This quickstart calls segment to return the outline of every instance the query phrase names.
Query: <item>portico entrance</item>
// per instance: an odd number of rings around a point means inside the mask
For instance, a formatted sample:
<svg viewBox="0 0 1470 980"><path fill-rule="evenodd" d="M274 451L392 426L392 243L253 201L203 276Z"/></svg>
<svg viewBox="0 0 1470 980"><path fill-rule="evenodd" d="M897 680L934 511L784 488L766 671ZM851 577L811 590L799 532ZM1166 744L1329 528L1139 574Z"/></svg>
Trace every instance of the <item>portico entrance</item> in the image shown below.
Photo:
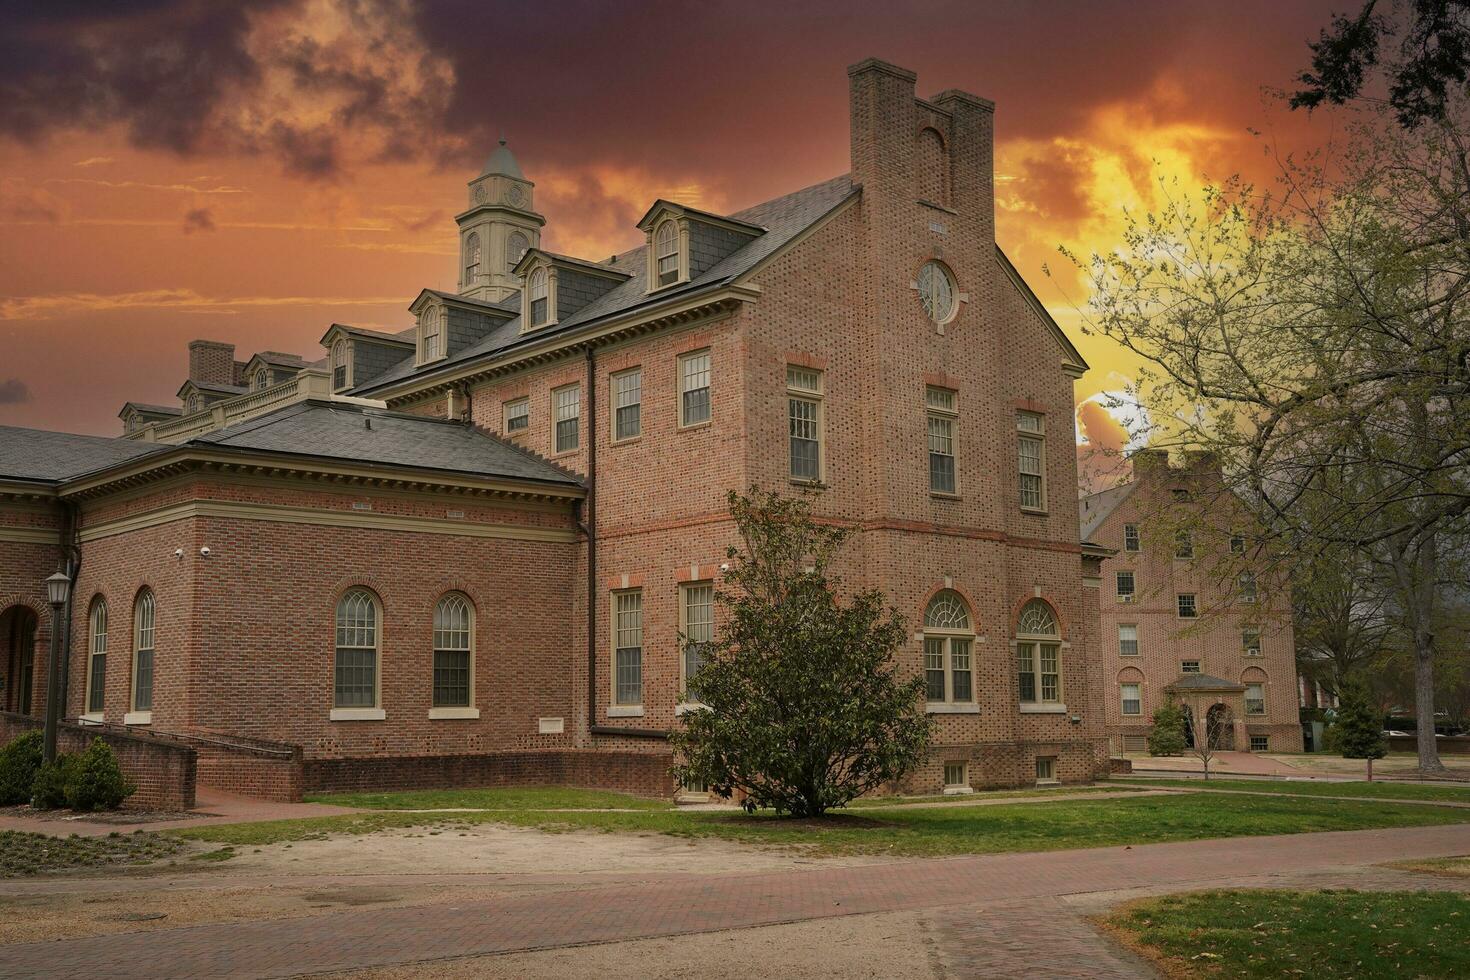
<svg viewBox="0 0 1470 980"><path fill-rule="evenodd" d="M35 674L40 658L36 656L37 620L35 613L29 607L17 605L0 612L0 686L0 705L6 711L28 714L34 713Z"/></svg>

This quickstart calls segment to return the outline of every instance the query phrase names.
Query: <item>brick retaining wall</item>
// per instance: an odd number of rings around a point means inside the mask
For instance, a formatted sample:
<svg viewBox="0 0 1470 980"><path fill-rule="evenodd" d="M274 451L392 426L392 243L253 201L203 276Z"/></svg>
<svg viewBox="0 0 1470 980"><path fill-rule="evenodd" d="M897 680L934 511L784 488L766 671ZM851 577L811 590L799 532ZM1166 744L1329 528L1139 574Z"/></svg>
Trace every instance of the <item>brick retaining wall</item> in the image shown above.
<svg viewBox="0 0 1470 980"><path fill-rule="evenodd" d="M468 786L485 787L549 784L613 790L651 797L672 797L675 787L668 771L673 757L669 754L575 750L538 752L508 752L433 756L369 757L335 759L306 759L302 764L304 789L308 792L339 791L385 791Z"/></svg>
<svg viewBox="0 0 1470 980"><path fill-rule="evenodd" d="M195 807L197 760L195 749L165 736L121 731L112 726L85 726L63 721L58 728L58 751L64 753L80 753L98 736L113 749L123 774L137 785L137 791L122 804L125 809L184 811ZM43 724L39 718L7 712L0 712L0 742L7 742L26 731L42 729Z"/></svg>

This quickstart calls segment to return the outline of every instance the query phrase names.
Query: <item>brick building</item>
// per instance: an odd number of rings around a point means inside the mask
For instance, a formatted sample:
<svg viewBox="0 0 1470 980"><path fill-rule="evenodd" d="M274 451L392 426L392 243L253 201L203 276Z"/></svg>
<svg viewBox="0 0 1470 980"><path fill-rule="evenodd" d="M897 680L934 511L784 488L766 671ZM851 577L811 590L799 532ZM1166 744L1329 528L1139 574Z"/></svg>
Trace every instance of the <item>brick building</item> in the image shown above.
<svg viewBox="0 0 1470 980"><path fill-rule="evenodd" d="M1191 457L1184 466L1171 466L1166 452L1142 449L1132 455L1133 481L1081 500L1082 538L1109 550L1099 594L1106 726L1115 751L1144 752L1154 710L1173 698L1191 712L1207 712L1218 748L1246 751L1302 751L1289 586L1279 565L1260 558L1247 516L1221 479L1218 464L1205 453Z"/></svg>
<svg viewBox="0 0 1470 980"><path fill-rule="evenodd" d="M537 780L668 791L666 734L686 711L687 660L676 639L713 629L712 587L733 532L724 494L751 485L812 493L817 514L855 528L841 574L854 587L880 587L914 627L902 666L926 677L939 737L930 763L912 778L920 790L1085 780L1106 769L1105 686L1097 665L1097 550L1079 543L1071 385L1087 366L994 242L992 103L958 90L919 100L912 72L872 59L849 69L852 172L728 216L658 199L639 223L645 245L601 261L544 251L534 189L503 142L471 183L459 216L460 290L423 290L408 307L415 324L396 335L333 323L318 361L267 351L240 362L229 345L195 341L179 408L128 403L121 412L126 438L111 440L0 428L0 601L12 636L7 691L30 665L30 711L39 711L46 640L39 585L65 553L76 562L66 713L107 724L278 741L300 751L306 788Z"/></svg>

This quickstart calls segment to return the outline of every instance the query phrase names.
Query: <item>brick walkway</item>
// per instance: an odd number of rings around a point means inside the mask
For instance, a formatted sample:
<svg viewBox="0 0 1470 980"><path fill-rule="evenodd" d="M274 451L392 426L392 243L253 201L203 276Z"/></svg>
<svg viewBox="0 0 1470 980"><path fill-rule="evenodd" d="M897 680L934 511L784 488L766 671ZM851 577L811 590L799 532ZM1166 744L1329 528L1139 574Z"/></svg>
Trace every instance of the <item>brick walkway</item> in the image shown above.
<svg viewBox="0 0 1470 980"><path fill-rule="evenodd" d="M275 977L493 953L693 933L871 912L1017 902L1090 892L1208 885L1224 878L1336 869L1363 863L1470 853L1470 825L1235 839L1056 852L964 857L743 876L713 876L437 906L348 911L284 920L219 924L0 948L0 977L137 977L186 976Z"/></svg>

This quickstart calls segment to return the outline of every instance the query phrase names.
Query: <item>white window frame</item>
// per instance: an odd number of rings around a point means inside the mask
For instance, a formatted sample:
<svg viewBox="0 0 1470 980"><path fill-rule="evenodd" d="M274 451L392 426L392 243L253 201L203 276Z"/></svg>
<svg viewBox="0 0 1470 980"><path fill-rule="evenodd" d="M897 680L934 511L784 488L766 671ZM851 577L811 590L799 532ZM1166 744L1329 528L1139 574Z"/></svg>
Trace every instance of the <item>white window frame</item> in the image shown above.
<svg viewBox="0 0 1470 980"><path fill-rule="evenodd" d="M1138 631L1138 623L1127 623L1118 625L1118 652L1120 657L1136 657L1140 655ZM1132 638L1125 638L1123 634L1124 630L1132 630ZM1132 643L1132 651L1127 648L1127 643Z"/></svg>
<svg viewBox="0 0 1470 980"><path fill-rule="evenodd" d="M381 701L383 630L383 612L380 600L372 590L362 587L346 589L333 608L333 642L332 705L328 720L337 721L383 720L385 716ZM371 705L338 703L339 676L344 667L341 661L342 654L349 651L371 652L372 700ZM345 618L343 614L349 612L349 601L354 609L367 608L371 618Z"/></svg>
<svg viewBox="0 0 1470 980"><path fill-rule="evenodd" d="M100 595L94 598L89 615L89 646L84 707L84 717L93 720L100 720L105 714L106 668L108 640L108 610L105 598ZM98 669L97 658L101 659L101 672L100 685L96 676Z"/></svg>
<svg viewBox="0 0 1470 980"><path fill-rule="evenodd" d="M1252 734L1248 736L1249 740L1250 751L1255 752L1270 752L1269 735Z"/></svg>
<svg viewBox="0 0 1470 980"><path fill-rule="evenodd" d="M922 640L926 701L930 713L978 711L976 696L976 637L973 613L965 599L953 589L945 589L936 594L924 608ZM930 684L942 673L942 695L936 698ZM968 694L957 694L957 679L963 675ZM936 657L939 664L937 668L932 665Z"/></svg>
<svg viewBox="0 0 1470 980"><path fill-rule="evenodd" d="M942 768L942 786L946 794L965 793L972 791L969 775L968 760L943 761Z"/></svg>
<svg viewBox="0 0 1470 980"><path fill-rule="evenodd" d="M550 325L555 322L555 312L553 307L550 270L542 264L531 271L527 279L525 313L529 329L534 329ZM539 301L544 301L543 314L539 320L535 315L535 304Z"/></svg>
<svg viewBox="0 0 1470 980"><path fill-rule="evenodd" d="M1237 588L1239 599L1243 604L1255 604L1258 600L1258 583L1255 573L1251 571L1245 571L1240 573L1237 579Z"/></svg>
<svg viewBox="0 0 1470 980"><path fill-rule="evenodd" d="M712 379L713 373L712 351L710 347L683 353L677 357L677 397L678 429L688 429L710 424L713 420ZM705 418L690 421L687 396L701 390L705 392ZM702 374L704 384L695 384ZM696 366L702 361L703 365L702 371Z"/></svg>
<svg viewBox="0 0 1470 980"><path fill-rule="evenodd" d="M1245 683L1244 702L1244 712L1247 717L1260 717L1266 715L1265 690L1265 681ZM1252 697L1252 689L1258 692L1258 697Z"/></svg>
<svg viewBox="0 0 1470 980"><path fill-rule="evenodd" d="M513 230L505 238L505 262L507 274L513 270L520 260L531 247L531 240L523 231ZM523 243L518 252L516 242L518 237Z"/></svg>
<svg viewBox="0 0 1470 980"><path fill-rule="evenodd" d="M1262 641L1262 631L1257 627L1243 627L1241 632L1242 646L1242 656L1253 659L1263 656Z"/></svg>
<svg viewBox="0 0 1470 980"><path fill-rule="evenodd" d="M685 232L676 218L667 218L656 226L650 239L650 292L677 285L687 279L687 263L684 246ZM672 259L672 269L665 269L665 263Z"/></svg>
<svg viewBox="0 0 1470 980"><path fill-rule="evenodd" d="M614 590L611 594L609 626L611 648L610 673L611 699L608 710L609 717L642 716L644 697L646 693L646 620L643 590L639 588ZM637 698L624 698L620 677L619 653L625 651L637 650ZM633 639L637 640L636 646L622 644ZM636 616L636 621L623 618Z"/></svg>
<svg viewBox="0 0 1470 980"><path fill-rule="evenodd" d="M701 704L700 699L688 690L690 677L689 669L691 655L700 655L692 647L699 643L708 643L714 641L715 587L712 580L682 583L679 587L679 628L682 639L679 654L681 703L690 706ZM696 623L691 620L691 599L703 595L707 589L708 603L699 603L700 607L708 607L708 622ZM691 638L691 631L694 626L707 627L708 636L703 639Z"/></svg>
<svg viewBox="0 0 1470 980"><path fill-rule="evenodd" d="M151 719L157 672L156 665L156 599L152 590L146 587L140 591L135 599L133 610L133 649L129 698L129 710L124 717L124 725L151 723ZM140 680L146 677L146 700L139 699Z"/></svg>
<svg viewBox="0 0 1470 980"><path fill-rule="evenodd" d="M1180 664L1180 674L1199 674L1203 672L1202 667L1202 661L1197 659L1192 659L1188 660L1182 660Z"/></svg>
<svg viewBox="0 0 1470 980"><path fill-rule="evenodd" d="M1135 571L1126 569L1115 571L1115 594L1118 602L1128 604L1136 602L1137 596L1137 575ZM1121 587L1125 575L1131 586L1131 591L1124 592Z"/></svg>
<svg viewBox="0 0 1470 980"><path fill-rule="evenodd" d="M925 393L926 443L927 481L930 494L945 497L957 497L960 491L958 480L958 463L956 430L958 426L958 394L956 390L939 386L926 385ZM935 474L936 458L948 458L950 485L948 489L936 485Z"/></svg>
<svg viewBox="0 0 1470 980"><path fill-rule="evenodd" d="M476 702L476 611L474 603L462 592L454 591L442 595L434 605L430 671L431 695L430 719L475 719L480 717ZM442 704L438 702L439 692L438 675L441 669L439 662L441 654L465 654L467 663L467 697L464 704ZM463 614L462 624L446 617Z"/></svg>
<svg viewBox="0 0 1470 980"><path fill-rule="evenodd" d="M1065 712L1065 699L1062 650L1064 645L1055 611L1044 599L1034 598L1024 604L1017 618L1013 649L1013 676L1017 681L1018 703L1022 712L1049 711ZM1032 697L1025 698L1021 677L1028 673L1032 679ZM1038 629L1027 629L1028 625L1044 625L1049 619L1051 632L1042 632ZM1044 670L1049 650L1052 655L1055 669L1048 671ZM1047 619L1038 621L1028 616L1028 612L1033 610ZM1051 696L1047 695L1046 686L1048 677L1054 678ZM1024 671L1020 669L1023 665L1030 669Z"/></svg>
<svg viewBox="0 0 1470 980"><path fill-rule="evenodd" d="M791 482L806 485L825 483L825 446L824 371L800 365L788 364L786 369L788 451L788 476ZM804 442L814 442L816 448L815 475L796 474L796 444L799 439ZM807 435L797 436L798 425L811 427ZM797 418L798 411L810 411L810 418Z"/></svg>
<svg viewBox="0 0 1470 980"><path fill-rule="evenodd" d="M508 400L503 403L503 431L508 435L514 435L528 431L530 423L530 400L528 396L524 396ZM521 425L512 427L511 422L516 419L524 420Z"/></svg>
<svg viewBox="0 0 1470 980"><path fill-rule="evenodd" d="M581 408L580 383L572 383L551 389L551 455L556 456L577 451L581 448L580 431ZM562 422L575 422L574 435L570 445L562 446L561 427ZM568 414L563 414L568 408L574 406L575 410ZM569 394L574 395L574 399L565 398Z"/></svg>
<svg viewBox="0 0 1470 980"><path fill-rule="evenodd" d="M1124 526L1124 546L1123 550L1127 553L1137 553L1141 552L1141 537L1138 524L1134 523L1126 523Z"/></svg>
<svg viewBox="0 0 1470 980"><path fill-rule="evenodd" d="M1036 782L1040 785L1052 785L1060 782L1056 772L1057 756L1038 756L1035 760L1037 778Z"/></svg>
<svg viewBox="0 0 1470 980"><path fill-rule="evenodd" d="M427 363L443 359L446 355L447 312L442 306L429 306L420 314L419 345L419 363Z"/></svg>
<svg viewBox="0 0 1470 980"><path fill-rule="evenodd" d="M958 314L961 298L956 279L951 269L944 263L937 260L928 260L920 268L912 285L918 294L921 306L929 320L937 326L942 326L953 320ZM947 305L941 306L941 301L947 301Z"/></svg>
<svg viewBox="0 0 1470 980"><path fill-rule="evenodd" d="M471 231L465 238L463 261L463 277L462 284L466 289L477 285L482 255L483 244L477 231Z"/></svg>
<svg viewBox="0 0 1470 980"><path fill-rule="evenodd" d="M1125 717L1136 717L1142 715L1142 683L1137 681L1120 682L1120 714ZM1129 688L1131 688L1133 697L1129 697ZM1133 710L1128 710L1131 702Z"/></svg>
<svg viewBox="0 0 1470 980"><path fill-rule="evenodd" d="M610 377L610 423L611 443L615 444L635 441L642 436L642 415L641 404L642 374L641 365L613 373ZM635 409L633 431L625 436L620 430L620 413L626 409Z"/></svg>
<svg viewBox="0 0 1470 980"><path fill-rule="evenodd" d="M1017 443L1018 489L1021 511L1029 513L1047 513L1045 416L1039 412L1017 411L1016 415ZM1028 445L1035 445L1034 459L1036 472L1027 472L1028 456L1026 449ZM1027 503L1028 494L1034 494L1036 503ZM1034 488L1028 487L1028 477L1037 482Z"/></svg>
<svg viewBox="0 0 1470 980"><path fill-rule="evenodd" d="M1176 618L1193 620L1199 618L1199 609L1197 593L1176 593ZM1191 611L1189 615L1185 613L1186 601L1188 598L1188 606Z"/></svg>
<svg viewBox="0 0 1470 980"><path fill-rule="evenodd" d="M1195 556L1192 533L1187 529L1179 529L1175 531L1174 560L1192 560Z"/></svg>
<svg viewBox="0 0 1470 980"><path fill-rule="evenodd" d="M331 354L333 392L343 391L352 386L351 355L351 345L343 338L339 337L333 344ZM340 384L338 376L339 370L341 374Z"/></svg>

